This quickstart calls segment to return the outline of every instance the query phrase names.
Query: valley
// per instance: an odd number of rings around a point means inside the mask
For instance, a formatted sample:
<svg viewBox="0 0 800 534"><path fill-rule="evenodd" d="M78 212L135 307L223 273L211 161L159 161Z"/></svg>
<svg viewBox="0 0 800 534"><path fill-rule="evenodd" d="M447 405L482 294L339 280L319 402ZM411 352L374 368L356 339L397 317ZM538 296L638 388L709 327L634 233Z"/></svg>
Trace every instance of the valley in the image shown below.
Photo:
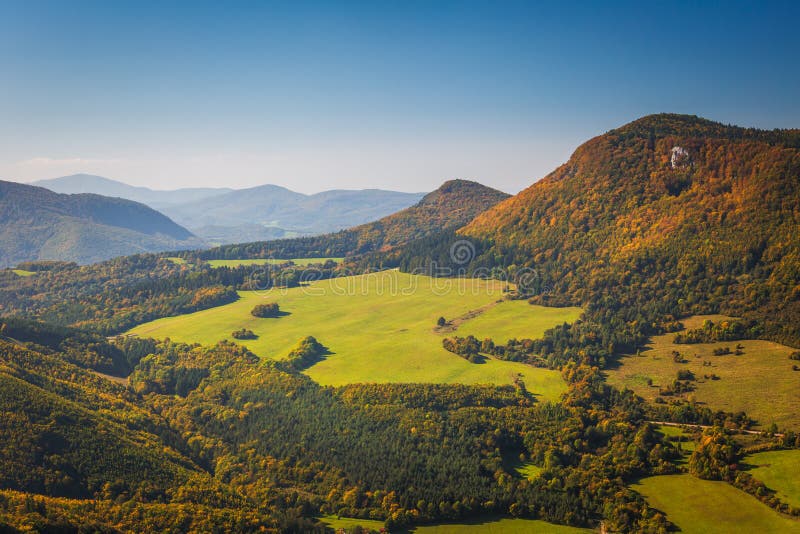
<svg viewBox="0 0 800 534"><path fill-rule="evenodd" d="M191 241L191 233L143 205L91 195L63 195L5 182L5 248L14 251L0 277L0 530L316 532L363 527L392 532L715 532L799 532L800 504L796 479L800 447L800 291L798 287L800 131L739 128L687 115L661 114L644 117L587 140L563 165L514 196L469 180L453 179L391 213L334 233L220 245L147 249L126 256L107 239L169 230ZM204 188L167 195L206 207L220 217L268 215L307 197L268 187L246 204L236 192ZM73 261L32 261L55 246ZM231 197L241 212L211 205L218 194Z"/></svg>
<svg viewBox="0 0 800 534"><path fill-rule="evenodd" d="M438 279L392 271L320 281L302 287L239 293L240 299L233 303L178 317L160 319L134 328L127 334L209 345L231 337L231 332L241 328L251 329L259 337L240 342L261 357L281 360L303 336L313 335L331 353L305 372L324 386L364 382L408 382L486 384L511 384L520 374L528 390L544 400L557 401L565 386L558 372L490 358L480 364L473 364L441 348L444 335L434 331L438 317L455 318L489 303L502 302L460 325L456 333L463 336L471 334L481 339L488 337L501 344L512 338L538 338L549 328L579 318L580 308L548 308L530 305L523 301L503 301L507 284L490 280L468 279ZM276 302L287 315L272 319L261 319L250 316L250 311L257 303Z"/></svg>

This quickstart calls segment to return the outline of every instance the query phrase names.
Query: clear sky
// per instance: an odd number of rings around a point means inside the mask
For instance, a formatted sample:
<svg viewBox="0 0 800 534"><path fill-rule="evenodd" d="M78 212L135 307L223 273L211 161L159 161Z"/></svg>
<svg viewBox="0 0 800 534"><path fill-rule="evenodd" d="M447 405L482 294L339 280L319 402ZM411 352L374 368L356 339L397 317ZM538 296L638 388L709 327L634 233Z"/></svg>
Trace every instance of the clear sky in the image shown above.
<svg viewBox="0 0 800 534"><path fill-rule="evenodd" d="M381 188L410 191L429 191L448 178L467 178L516 193L566 160L577 145L593 136L647 114L666 111L695 114L718 121L765 128L800 127L800 2L568 2L456 1L282 2L0 1L0 178L22 181L86 172L161 189L189 186L251 186L271 182L307 193L332 188Z"/></svg>

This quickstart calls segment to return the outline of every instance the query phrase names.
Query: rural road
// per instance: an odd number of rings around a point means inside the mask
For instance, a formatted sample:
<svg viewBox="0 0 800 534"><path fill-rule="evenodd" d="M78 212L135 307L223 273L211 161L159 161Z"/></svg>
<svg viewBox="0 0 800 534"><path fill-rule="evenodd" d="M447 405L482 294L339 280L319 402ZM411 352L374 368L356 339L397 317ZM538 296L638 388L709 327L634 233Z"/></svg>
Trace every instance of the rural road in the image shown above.
<svg viewBox="0 0 800 534"><path fill-rule="evenodd" d="M712 428L712 425L689 424L668 422L658 421L644 421L655 425L677 427L687 427L692 428L703 429ZM743 430L739 429L738 432L746 434L759 435L764 434L764 431L748 430ZM774 436L779 437L783 437L783 434L779 433L775 433Z"/></svg>

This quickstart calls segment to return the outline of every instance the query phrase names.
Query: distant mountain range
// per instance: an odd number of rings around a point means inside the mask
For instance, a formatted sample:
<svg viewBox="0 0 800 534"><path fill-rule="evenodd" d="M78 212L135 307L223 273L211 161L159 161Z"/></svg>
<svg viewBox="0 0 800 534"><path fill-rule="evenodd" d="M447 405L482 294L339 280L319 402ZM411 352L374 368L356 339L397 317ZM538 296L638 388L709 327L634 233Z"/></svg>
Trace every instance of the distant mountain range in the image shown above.
<svg viewBox="0 0 800 534"><path fill-rule="evenodd" d="M290 257L305 257L346 256L389 249L408 242L435 234L447 229L453 230L464 225L481 213L509 197L509 195L476 182L458 179L445 182L436 190L426 195L416 204L372 222L334 233L316 236L222 246L199 253L202 259Z"/></svg>
<svg viewBox="0 0 800 534"><path fill-rule="evenodd" d="M141 187L135 187L102 177L81 174L40 181L34 184L62 193L93 193L124 198L144 203L162 212L211 244L236 243L324 233L340 230L375 220L413 205L422 199L425 193L407 193L374 189L360 190L332 190L310 195L301 194L276 185L265 185L241 190L221 189L181 189L170 191L157 191Z"/></svg>
<svg viewBox="0 0 800 534"><path fill-rule="evenodd" d="M91 194L60 195L45 188L11 182L0 181L0 267L13 266L22 261L52 259L88 263L134 253L196 248L205 244L189 231L148 206L128 200Z"/></svg>
<svg viewBox="0 0 800 534"><path fill-rule="evenodd" d="M137 187L99 176L84 174L76 174L63 177L35 181L30 184L48 189L58 193L68 194L89 193L111 197L122 198L145 204L155 209L160 210L166 207L197 201L213 196L228 193L234 190L227 188L186 188L174 190L155 190L144 187Z"/></svg>

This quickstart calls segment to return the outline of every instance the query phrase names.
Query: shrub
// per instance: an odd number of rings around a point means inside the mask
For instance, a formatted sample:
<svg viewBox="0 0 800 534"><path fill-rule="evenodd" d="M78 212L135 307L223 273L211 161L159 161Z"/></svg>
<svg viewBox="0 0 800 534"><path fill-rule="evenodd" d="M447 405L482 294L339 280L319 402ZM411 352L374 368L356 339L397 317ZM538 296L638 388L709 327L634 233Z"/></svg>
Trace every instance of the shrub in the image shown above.
<svg viewBox="0 0 800 534"><path fill-rule="evenodd" d="M677 372L677 379L679 380L683 380L687 381L696 379L695 378L695 376L691 370L686 369L682 369Z"/></svg>
<svg viewBox="0 0 800 534"><path fill-rule="evenodd" d="M235 331L231 334L234 339L256 339L257 337L253 331L248 329L243 328Z"/></svg>
<svg viewBox="0 0 800 534"><path fill-rule="evenodd" d="M260 304L254 307L251 313L254 317L265 318L277 317L280 311L277 303L269 303L265 304Z"/></svg>

